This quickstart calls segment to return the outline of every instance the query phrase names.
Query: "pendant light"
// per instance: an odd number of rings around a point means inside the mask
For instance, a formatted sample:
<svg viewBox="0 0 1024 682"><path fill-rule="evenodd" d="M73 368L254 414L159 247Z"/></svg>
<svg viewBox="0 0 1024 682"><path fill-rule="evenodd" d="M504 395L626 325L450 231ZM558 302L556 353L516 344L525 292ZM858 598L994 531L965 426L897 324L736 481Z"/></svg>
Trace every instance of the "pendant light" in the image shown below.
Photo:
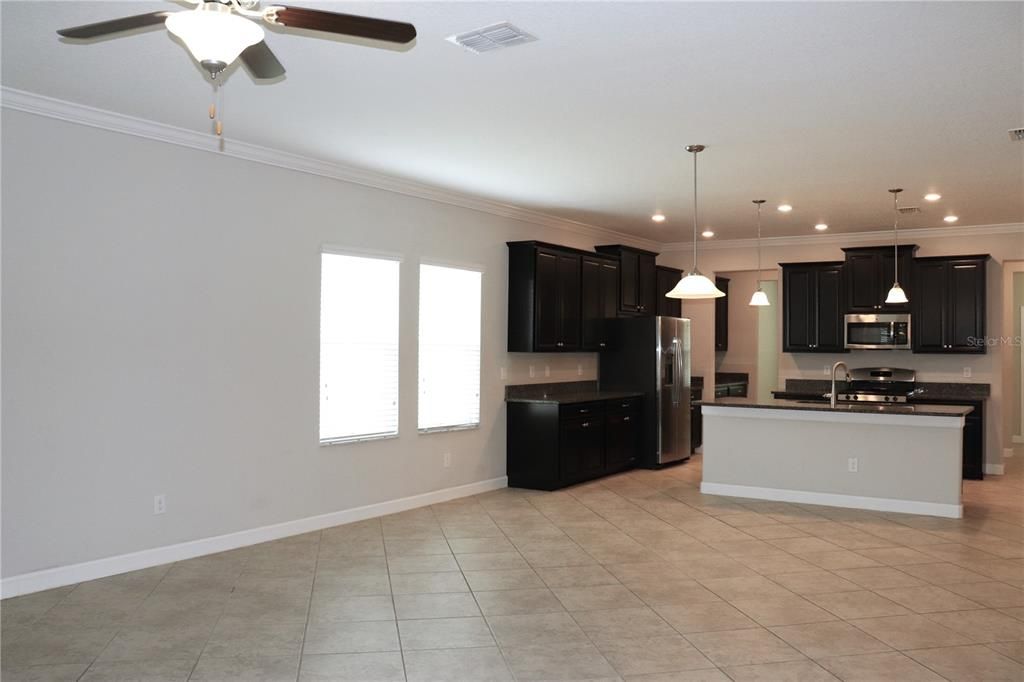
<svg viewBox="0 0 1024 682"><path fill-rule="evenodd" d="M761 263L761 206L766 200L761 199L752 201L757 207L757 287L750 300L749 306L769 306L770 303L766 294L763 290L760 283Z"/></svg>
<svg viewBox="0 0 1024 682"><path fill-rule="evenodd" d="M898 247L898 229L899 219L898 194L903 191L900 187L887 190L893 194L894 204L894 282L885 300L885 304L903 304L908 303L907 295L899 283L898 278L898 264L899 260Z"/></svg>
<svg viewBox="0 0 1024 682"><path fill-rule="evenodd" d="M693 181L694 186L693 207L693 238L694 250L693 267L689 273L679 281L673 289L667 293L666 297L676 299L708 299L724 297L725 293L718 289L710 279L700 273L697 267L697 251L698 247L697 234L697 154L705 149L705 145L690 145L686 147L686 151L692 153L694 170Z"/></svg>

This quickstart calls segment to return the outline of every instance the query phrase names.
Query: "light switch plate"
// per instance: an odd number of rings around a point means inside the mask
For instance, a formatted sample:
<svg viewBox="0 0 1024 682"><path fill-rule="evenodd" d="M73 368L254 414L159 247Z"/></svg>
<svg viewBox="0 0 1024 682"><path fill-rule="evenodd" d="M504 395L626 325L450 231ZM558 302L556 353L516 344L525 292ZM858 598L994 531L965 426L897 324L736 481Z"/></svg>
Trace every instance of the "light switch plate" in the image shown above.
<svg viewBox="0 0 1024 682"><path fill-rule="evenodd" d="M963 377L966 378L971 378L972 376L972 368L970 367L964 367L963 370Z"/></svg>

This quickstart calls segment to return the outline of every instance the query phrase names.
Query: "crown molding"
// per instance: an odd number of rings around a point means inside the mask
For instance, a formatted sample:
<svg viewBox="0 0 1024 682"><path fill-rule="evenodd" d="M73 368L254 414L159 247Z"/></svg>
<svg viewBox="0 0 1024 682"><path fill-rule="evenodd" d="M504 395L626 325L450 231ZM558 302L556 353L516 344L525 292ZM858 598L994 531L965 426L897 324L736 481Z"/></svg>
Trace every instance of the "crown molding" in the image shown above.
<svg viewBox="0 0 1024 682"><path fill-rule="evenodd" d="M563 230L591 237L599 242L628 244L656 251L662 245L657 242L614 230L567 219L509 204L345 164L304 156L241 141L220 138L204 133L7 87L0 87L0 107L72 123L277 167L477 211L545 227Z"/></svg>
<svg viewBox="0 0 1024 682"><path fill-rule="evenodd" d="M883 241L887 242L892 240L892 229L874 231L765 237L761 239L762 248L771 247L841 244L845 246ZM899 230L901 241L906 242L925 239L1006 234L1024 234L1024 223L1009 223L1005 224L904 229ZM700 251L756 248L757 239L734 239L732 240L710 241L700 241ZM661 252L665 253L693 250L693 241L661 244Z"/></svg>

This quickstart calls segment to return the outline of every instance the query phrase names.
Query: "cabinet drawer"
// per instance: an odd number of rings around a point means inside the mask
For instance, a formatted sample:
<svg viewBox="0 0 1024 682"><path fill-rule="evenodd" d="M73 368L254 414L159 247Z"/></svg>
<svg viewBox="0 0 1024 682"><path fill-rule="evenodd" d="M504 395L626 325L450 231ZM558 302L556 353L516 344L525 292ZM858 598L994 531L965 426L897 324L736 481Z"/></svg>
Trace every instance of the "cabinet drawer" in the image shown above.
<svg viewBox="0 0 1024 682"><path fill-rule="evenodd" d="M642 397L632 397L605 401L607 411L617 413L638 411L642 401Z"/></svg>
<svg viewBox="0 0 1024 682"><path fill-rule="evenodd" d="M604 402L592 402L565 404L560 406L560 418L585 418L603 415L605 411Z"/></svg>

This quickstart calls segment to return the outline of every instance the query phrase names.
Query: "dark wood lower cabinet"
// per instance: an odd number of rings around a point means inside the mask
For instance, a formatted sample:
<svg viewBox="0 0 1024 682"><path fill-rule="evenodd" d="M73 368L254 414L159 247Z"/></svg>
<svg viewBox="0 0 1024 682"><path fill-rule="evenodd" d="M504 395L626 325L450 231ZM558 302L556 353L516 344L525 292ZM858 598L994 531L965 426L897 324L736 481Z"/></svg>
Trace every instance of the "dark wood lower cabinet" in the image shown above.
<svg viewBox="0 0 1024 682"><path fill-rule="evenodd" d="M593 479L633 467L639 452L641 397L570 404L508 402L507 445L507 471L510 487L551 490Z"/></svg>

